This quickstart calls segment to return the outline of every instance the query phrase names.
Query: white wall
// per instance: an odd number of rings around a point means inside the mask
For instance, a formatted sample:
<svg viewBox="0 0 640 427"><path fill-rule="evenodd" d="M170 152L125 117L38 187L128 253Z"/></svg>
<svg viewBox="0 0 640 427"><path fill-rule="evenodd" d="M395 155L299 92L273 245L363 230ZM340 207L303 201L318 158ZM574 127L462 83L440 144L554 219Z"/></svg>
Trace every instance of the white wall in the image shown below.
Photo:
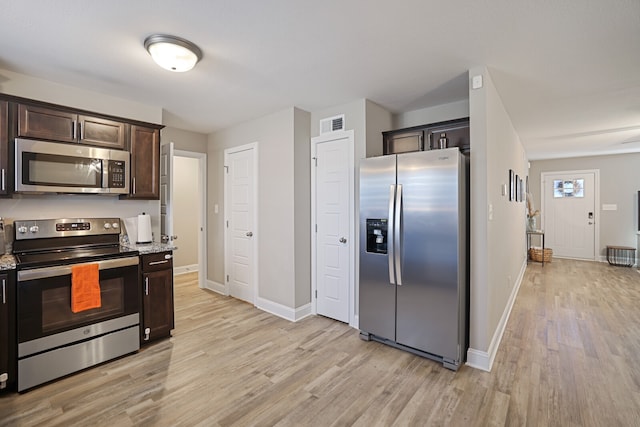
<svg viewBox="0 0 640 427"><path fill-rule="evenodd" d="M296 243L295 228L296 220L305 221L295 215L304 214L304 209L296 205L295 177L297 167L299 175L303 175L310 164L305 165L296 163L295 148L300 142L300 134L296 135L296 120L301 120L300 126L304 129L305 114L294 108L288 108L279 112L214 133L209 136L208 157L208 187L209 205L208 212L209 238L208 263L209 279L222 284L224 271L223 223L224 201L223 174L224 149L250 143L257 142L259 155L257 167L258 175L258 242L258 299L292 309L296 309L296 294L301 288L296 288L295 279L306 276L303 270L296 272L297 267L304 269L304 263L296 265ZM219 205L219 213L215 215L214 206Z"/></svg>
<svg viewBox="0 0 640 427"><path fill-rule="evenodd" d="M482 88L470 91L471 165L471 280L470 337L469 364L484 369L490 369L526 263L525 228L526 216L524 202L508 202L508 196L502 196L502 185L508 184L508 170L512 169L523 178L527 172L527 162L524 150L487 69L482 66L469 70L470 76L482 75L484 83Z"/></svg>
<svg viewBox="0 0 640 427"><path fill-rule="evenodd" d="M398 114L393 116L393 129L399 129L450 120L469 117L469 100L464 100L455 102Z"/></svg>
<svg viewBox="0 0 640 427"><path fill-rule="evenodd" d="M16 73L8 70L0 69L0 92L11 95L42 101L119 117L153 123L162 123L162 108L143 104L130 100L114 97L104 94L81 89Z"/></svg>
<svg viewBox="0 0 640 427"><path fill-rule="evenodd" d="M202 190L199 186L199 160L194 158L180 157L174 157L173 182L173 233L179 237L175 243L178 247L174 254L174 268L196 265L198 264L198 239L201 207L199 194Z"/></svg>
<svg viewBox="0 0 640 427"><path fill-rule="evenodd" d="M123 218L136 215L144 211L152 216L152 226L155 239L159 241L159 201L120 200L113 196L75 195L56 195L36 196L26 195L0 200L0 216L12 219L40 219L70 217L116 217ZM0 69L0 92L8 94L111 115L153 123L160 123L162 116L161 108L142 104L135 102L39 79Z"/></svg>
<svg viewBox="0 0 640 427"><path fill-rule="evenodd" d="M166 127L161 130L161 140L163 144L170 142L174 142L174 149L179 150L203 153L207 153L208 136L200 133L179 129L172 127Z"/></svg>
<svg viewBox="0 0 640 427"><path fill-rule="evenodd" d="M640 188L640 153L558 159L532 161L529 176L530 189L532 193L536 208L541 208L541 192L540 181L542 172L596 169L600 170L600 198L601 206L596 207L596 225L600 230L600 247L597 252L601 261L606 261L606 245L613 245L628 246L638 248L638 214L637 193ZM617 210L601 210L604 204L617 205Z"/></svg>

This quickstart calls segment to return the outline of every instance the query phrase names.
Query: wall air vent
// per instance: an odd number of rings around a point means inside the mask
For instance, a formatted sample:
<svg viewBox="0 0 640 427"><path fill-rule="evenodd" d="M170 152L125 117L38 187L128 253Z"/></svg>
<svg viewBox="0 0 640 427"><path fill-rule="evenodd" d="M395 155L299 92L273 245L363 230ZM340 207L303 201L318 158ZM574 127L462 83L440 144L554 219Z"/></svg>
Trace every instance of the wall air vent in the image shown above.
<svg viewBox="0 0 640 427"><path fill-rule="evenodd" d="M345 115L344 114L320 120L320 135L336 131L344 131L345 129L344 121Z"/></svg>

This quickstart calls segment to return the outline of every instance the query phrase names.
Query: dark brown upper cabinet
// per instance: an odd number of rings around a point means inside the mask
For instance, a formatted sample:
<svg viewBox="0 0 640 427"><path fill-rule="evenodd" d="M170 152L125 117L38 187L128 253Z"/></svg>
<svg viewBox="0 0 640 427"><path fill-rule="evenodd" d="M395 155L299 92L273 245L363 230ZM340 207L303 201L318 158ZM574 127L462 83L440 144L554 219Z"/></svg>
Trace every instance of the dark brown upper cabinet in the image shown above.
<svg viewBox="0 0 640 427"><path fill-rule="evenodd" d="M0 101L0 195L5 195L9 194L10 178L9 145L9 134L8 101Z"/></svg>
<svg viewBox="0 0 640 427"><path fill-rule="evenodd" d="M130 195L120 197L132 199L144 199L159 200L159 195L160 173L159 169L160 163L160 133L159 129L143 127L132 124L131 129L130 148L131 158L131 172Z"/></svg>
<svg viewBox="0 0 640 427"><path fill-rule="evenodd" d="M26 104L18 104L18 136L21 137L75 143L119 149L125 149L128 125L123 122L78 114L72 111L61 110Z"/></svg>

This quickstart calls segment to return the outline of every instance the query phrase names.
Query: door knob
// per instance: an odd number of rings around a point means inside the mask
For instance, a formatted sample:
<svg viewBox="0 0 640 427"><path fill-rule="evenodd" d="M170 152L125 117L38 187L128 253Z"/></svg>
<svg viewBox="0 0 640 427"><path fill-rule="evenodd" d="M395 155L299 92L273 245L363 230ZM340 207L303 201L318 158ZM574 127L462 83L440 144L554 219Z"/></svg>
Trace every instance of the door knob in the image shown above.
<svg viewBox="0 0 640 427"><path fill-rule="evenodd" d="M347 239L343 237L342 236L339 240L340 243L346 243L347 241Z"/></svg>
<svg viewBox="0 0 640 427"><path fill-rule="evenodd" d="M247 237L252 237L253 235L254 234L250 231L249 230L246 234Z"/></svg>

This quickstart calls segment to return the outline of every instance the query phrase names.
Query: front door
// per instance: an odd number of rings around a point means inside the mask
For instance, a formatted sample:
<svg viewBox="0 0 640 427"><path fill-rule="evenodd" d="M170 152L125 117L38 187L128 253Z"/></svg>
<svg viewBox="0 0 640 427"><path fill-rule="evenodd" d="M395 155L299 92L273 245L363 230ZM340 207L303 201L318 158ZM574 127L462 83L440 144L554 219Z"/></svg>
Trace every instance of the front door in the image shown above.
<svg viewBox="0 0 640 427"><path fill-rule="evenodd" d="M255 304L254 296L255 243L254 233L255 229L255 182L254 178L255 156L256 149L253 144L225 150L225 209L226 279L229 295L242 300Z"/></svg>
<svg viewBox="0 0 640 427"><path fill-rule="evenodd" d="M576 172L544 173L542 177L544 199L543 216L544 214L545 247L552 248L554 256L569 258L593 260L595 256L596 211L595 206L596 185L595 172Z"/></svg>
<svg viewBox="0 0 640 427"><path fill-rule="evenodd" d="M349 202L353 197L350 191L349 174L351 170L349 162L349 137L315 143L316 171L315 177L316 211L317 230L316 235L316 264L317 314L348 323L350 300L349 278L351 273L350 253L353 242L350 241L350 217Z"/></svg>

